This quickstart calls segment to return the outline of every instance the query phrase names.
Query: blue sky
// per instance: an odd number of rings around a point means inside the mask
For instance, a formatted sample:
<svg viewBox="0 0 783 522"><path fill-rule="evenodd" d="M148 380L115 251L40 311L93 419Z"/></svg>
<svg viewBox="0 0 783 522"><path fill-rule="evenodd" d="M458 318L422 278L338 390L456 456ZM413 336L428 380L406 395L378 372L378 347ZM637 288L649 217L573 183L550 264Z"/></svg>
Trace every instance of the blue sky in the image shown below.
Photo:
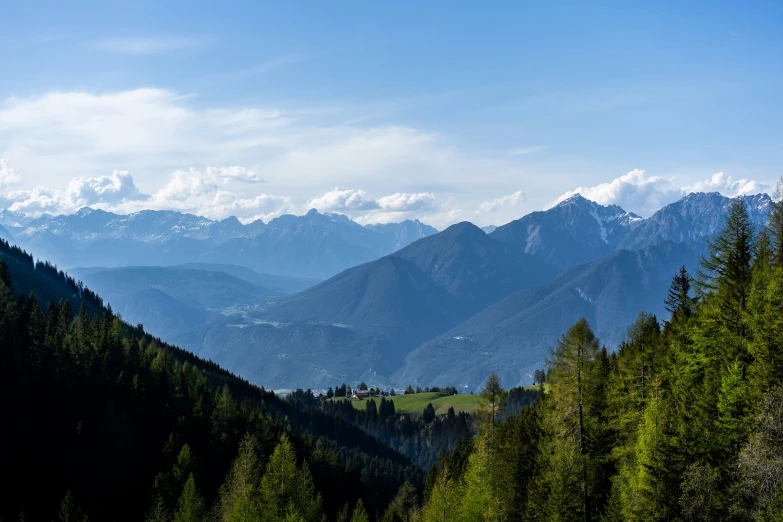
<svg viewBox="0 0 783 522"><path fill-rule="evenodd" d="M232 213L248 219L315 208L346 213L364 222L418 217L439 226L466 219L482 224L499 224L547 206L573 191L644 214L692 189L719 190L727 194L762 191L783 175L783 2L651 2L495 2L311 2L245 3L143 2L11 2L4 6L0 50L4 72L0 91L0 205L31 213L69 211L85 204L126 212L144 208L174 208L220 218Z"/></svg>

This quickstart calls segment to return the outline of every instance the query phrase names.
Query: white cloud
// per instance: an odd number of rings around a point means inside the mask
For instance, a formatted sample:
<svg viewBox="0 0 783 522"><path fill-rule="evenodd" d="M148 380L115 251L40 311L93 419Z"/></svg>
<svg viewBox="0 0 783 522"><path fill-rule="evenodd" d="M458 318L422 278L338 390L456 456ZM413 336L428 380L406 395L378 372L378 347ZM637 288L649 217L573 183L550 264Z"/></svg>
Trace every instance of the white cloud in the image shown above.
<svg viewBox="0 0 783 522"><path fill-rule="evenodd" d="M11 210L33 215L44 213L63 213L72 212L81 207L86 206L112 207L128 201L146 201L149 197L138 189L129 173L124 171L114 171L111 175L94 177L77 177L72 179L67 188L63 191L39 187L29 191L15 191L7 195L6 200L10 202Z"/></svg>
<svg viewBox="0 0 783 522"><path fill-rule="evenodd" d="M554 202L552 206L578 193L584 197L603 205L616 204L629 211L636 212L643 215L649 215L665 205L681 197L681 190L673 187L672 180L658 176L647 176L645 171L641 169L636 169L609 182L590 187L579 187L562 195Z"/></svg>
<svg viewBox="0 0 783 522"><path fill-rule="evenodd" d="M514 207L527 200L526 194L520 190L511 194L489 201L482 202L475 214L490 213L497 212L498 210L510 207Z"/></svg>
<svg viewBox="0 0 783 522"><path fill-rule="evenodd" d="M75 205L81 206L99 203L117 204L123 201L140 200L148 199L148 195L144 194L137 188L131 175L126 171L114 171L111 175L90 178L86 177L77 177L70 181L65 197Z"/></svg>
<svg viewBox="0 0 783 522"><path fill-rule="evenodd" d="M436 205L436 199L434 194L430 193L396 193L391 195L382 197L378 199L378 206L380 210L387 212L408 212L426 210L432 210Z"/></svg>
<svg viewBox="0 0 783 522"><path fill-rule="evenodd" d="M378 203L367 195L363 190L345 189L337 187L321 196L308 201L308 207L314 208L322 212L336 212L352 210L371 210L379 208Z"/></svg>
<svg viewBox="0 0 783 522"><path fill-rule="evenodd" d="M209 40L204 38L182 37L155 37L141 36L139 37L128 37L112 38L98 41L94 43L94 47L100 50L116 53L131 55L146 55L170 52L200 47L206 44Z"/></svg>
<svg viewBox="0 0 783 522"><path fill-rule="evenodd" d="M742 179L734 181L723 173L717 173L707 179L685 187L677 187L674 183L674 178L666 178L658 176L647 176L644 170L636 169L609 182L589 187L580 187L562 194L550 207L578 193L584 197L603 205L615 204L644 216L650 215L662 207L679 199L691 192L719 192L726 196L731 197L742 194L754 194L766 191L770 188L767 184L759 181Z"/></svg>
<svg viewBox="0 0 783 522"><path fill-rule="evenodd" d="M375 199L369 196L364 190L336 188L319 197L309 200L308 206L323 212L339 212L360 213L372 211L373 219L381 219L380 214L391 213L402 215L411 212L433 210L436 206L436 199L433 193L396 193Z"/></svg>
<svg viewBox="0 0 783 522"><path fill-rule="evenodd" d="M0 188L9 185L13 185L18 183L22 181L21 176L19 176L9 164L6 160L0 158Z"/></svg>
<svg viewBox="0 0 783 522"><path fill-rule="evenodd" d="M710 177L709 179L698 182L691 186L682 188L685 193L694 192L719 192L725 196L734 197L738 195L758 194L759 193L768 191L772 188L766 183L754 180L741 179L733 181L731 176L726 176L723 172L719 172Z"/></svg>
<svg viewBox="0 0 783 522"><path fill-rule="evenodd" d="M123 213L146 209L172 209L218 219L234 215L244 219L276 216L292 206L290 198L275 195L263 194L247 197L224 188L228 183L237 179L249 183L262 181L256 174L241 166L221 167L207 167L202 171L193 169L173 171L166 184L152 194L146 194L139 190L132 176L127 171L114 171L110 176L78 177L72 179L65 190L50 189L43 187L0 194L0 203L12 210L32 215L71 213L85 205Z"/></svg>
<svg viewBox="0 0 783 522"><path fill-rule="evenodd" d="M225 188L231 180L239 180L249 184L264 181L253 172L241 166L221 167L207 167L202 171L192 168L185 170L177 170L170 175L167 184L157 191L147 200L119 206L118 210L137 210L142 208L171 209L192 213L214 219L221 219L232 215L245 219L252 217L256 219L278 215L292 204L288 197L265 194L261 194L249 197Z"/></svg>
<svg viewBox="0 0 783 522"><path fill-rule="evenodd" d="M228 180L236 180L248 183L259 183L264 182L264 179L253 171L241 166L232 166L228 167L207 167L207 173L216 177Z"/></svg>
<svg viewBox="0 0 783 522"><path fill-rule="evenodd" d="M261 173L270 186L284 186L292 192L314 187L352 186L372 180L374 188L389 193L424 179L448 175L453 183L469 182L478 168L501 170L497 165L464 156L456 149L442 143L440 136L406 127L390 125L364 125L361 119L344 119L338 110L289 110L249 106L229 107L200 107L195 96L182 96L164 89L144 88L135 90L107 93L75 92L52 92L36 98L9 98L0 104L0 154L25 174L25 181L31 186L53 186L64 177L93 176L119 168L132 172L137 182L152 192L168 173L187 165L246 165L249 171ZM261 175L236 174L234 181L260 181Z"/></svg>

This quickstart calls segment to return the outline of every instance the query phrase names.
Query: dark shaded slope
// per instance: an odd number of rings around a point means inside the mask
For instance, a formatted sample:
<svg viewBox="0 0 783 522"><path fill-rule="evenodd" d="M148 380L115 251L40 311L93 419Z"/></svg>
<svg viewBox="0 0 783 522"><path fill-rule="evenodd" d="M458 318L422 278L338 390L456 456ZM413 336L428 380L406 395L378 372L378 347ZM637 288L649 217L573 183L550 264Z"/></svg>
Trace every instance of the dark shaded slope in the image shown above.
<svg viewBox="0 0 783 522"><path fill-rule="evenodd" d="M382 510L406 479L420 487L423 474L404 457L353 426L309 408L286 402L207 361L160 341L114 317L91 291L79 287L73 280L44 264L34 265L31 256L0 241L0 256L9 266L15 292L25 295L42 288L56 301L70 301L75 312L84 298L87 310L97 312L92 318L82 315L73 316L65 304L51 314L41 314L21 300L15 303L9 291L0 282L0 383L5 397L15 397L5 405L0 431L0 469L15 480L5 483L0 502L0 517L4 519L55 520L66 491L91 520L142 520L159 494L164 494L165 510L173 513L183 483L167 480L179 452L186 444L196 465L189 464L207 505L215 500L244 435L255 435L262 466L284 432L294 444L298 462L307 461L329 519L335 519L338 509L361 498L371 512Z"/></svg>
<svg viewBox="0 0 783 522"><path fill-rule="evenodd" d="M434 339L423 344L410 353L403 366L393 377L394 382L427 385L445 383L457 384L473 389L481 384L489 372L498 371L507 385L530 384L532 370L543 362L548 350L564 332L581 317L587 318L603 343L613 348L622 338L628 326L642 310L663 315L663 300L672 276L682 263L692 269L703 249L703 244L676 244L670 242L638 251L616 251L592 263L570 269L545 285L512 294L477 314L455 328Z"/></svg>
<svg viewBox="0 0 783 522"><path fill-rule="evenodd" d="M67 300L73 309L77 309L83 302L89 311L97 311L103 307L102 299L54 265L47 262L35 261L33 256L18 247L11 245L6 241L0 239L0 257L8 266L10 271L12 284L17 294L28 295L33 292L40 302L58 302L62 299Z"/></svg>

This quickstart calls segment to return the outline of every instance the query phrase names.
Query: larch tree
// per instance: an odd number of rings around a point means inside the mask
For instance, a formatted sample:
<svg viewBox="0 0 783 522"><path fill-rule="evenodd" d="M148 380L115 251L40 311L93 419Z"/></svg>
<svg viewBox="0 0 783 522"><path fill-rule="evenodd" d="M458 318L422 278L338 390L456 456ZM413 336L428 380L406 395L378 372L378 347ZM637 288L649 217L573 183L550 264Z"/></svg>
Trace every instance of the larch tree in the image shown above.
<svg viewBox="0 0 783 522"><path fill-rule="evenodd" d="M301 516L305 520L318 520L321 515L321 500L315 489L310 472L305 462L300 470L296 464L296 454L293 446L287 436L283 434L268 462L260 485L261 501L269 520L285 520L290 516Z"/></svg>
<svg viewBox="0 0 783 522"><path fill-rule="evenodd" d="M546 476L552 494L548 501L552 509L561 512L563 516L591 520L600 506L591 505L591 500L599 496L596 486L600 474L599 463L594 454L599 448L602 427L599 419L605 400L601 395L606 383L606 379L600 358L599 342L585 319L580 319L558 342L549 359L549 392L547 396L543 425L551 438L551 455Z"/></svg>
<svg viewBox="0 0 783 522"><path fill-rule="evenodd" d="M769 217L769 229L771 241L771 248L773 256L773 264L779 267L783 267L783 176L778 183L773 198L772 205Z"/></svg>
<svg viewBox="0 0 783 522"><path fill-rule="evenodd" d="M480 394L488 400L488 415L491 426L494 426L499 402L503 392L503 389L499 375L495 372L492 372L487 378L482 387Z"/></svg>
<svg viewBox="0 0 783 522"><path fill-rule="evenodd" d="M196 487L195 480L191 472L188 477L183 488L182 493L179 499L177 509L173 519L174 522L201 522L205 519L206 513L205 504Z"/></svg>

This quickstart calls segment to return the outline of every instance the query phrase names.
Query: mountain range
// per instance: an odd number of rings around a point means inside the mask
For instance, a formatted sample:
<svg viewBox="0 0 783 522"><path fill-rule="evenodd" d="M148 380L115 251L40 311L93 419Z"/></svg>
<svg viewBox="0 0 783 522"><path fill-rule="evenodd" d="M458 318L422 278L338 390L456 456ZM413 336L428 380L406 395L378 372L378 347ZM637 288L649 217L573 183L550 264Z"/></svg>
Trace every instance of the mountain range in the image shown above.
<svg viewBox="0 0 783 522"><path fill-rule="evenodd" d="M244 225L235 220L213 221L177 213L137 213L125 217L88 209L70 216L49 216L25 222L24 217L2 214L2 222L22 244L56 249L62 255L96 255L109 249L136 248L136 256L149 256L139 265L186 263L175 266L80 269L74 273L114 305L126 318L254 382L280 388L323 386L362 380L379 385L456 385L474 391L490 371L499 371L506 385L527 384L561 333L582 316L588 319L605 345L614 347L641 310L663 315L661 291L682 264L693 271L710 238L721 229L731 199L716 193L693 193L644 219L615 205L605 206L576 195L545 211L535 212L496 228L459 223L439 232L417 221L363 227L344 216L315 212ZM758 226L765 225L771 199L765 194L743 197L752 220Z"/></svg>
<svg viewBox="0 0 783 522"><path fill-rule="evenodd" d="M271 300L248 315L248 320L241 328L227 319L176 338L177 342L206 357L212 358L257 382L280 382L290 388L306 380L309 386L361 379L382 384L458 385L474 391L491 370L499 371L507 384L528 384L560 334L582 316L588 318L607 347L614 348L638 313L644 310L664 317L662 288L667 288L673 274L683 265L693 272L709 238L720 230L730 199L715 193L693 194L644 219L615 206L601 206L578 195L546 211L533 213L488 233L468 223L458 223L440 233L424 238L392 254L347 270L300 293ZM755 224L764 225L770 200L766 194L744 198ZM644 243L638 248L623 248L624 241L639 244L640 230L647 230Z"/></svg>
<svg viewBox="0 0 783 522"><path fill-rule="evenodd" d="M216 221L180 212L147 210L125 215L84 207L74 214L54 216L46 214L34 219L6 210L0 213L0 236L62 266L101 266L108 267L173 265L192 262L239 265L264 273L297 277L324 279L352 266L372 260L395 251L422 237L436 233L436 229L417 221L404 221L399 223L363 226L342 215L319 212L313 209L303 216L284 215L265 223L259 220L243 225L235 216Z"/></svg>

